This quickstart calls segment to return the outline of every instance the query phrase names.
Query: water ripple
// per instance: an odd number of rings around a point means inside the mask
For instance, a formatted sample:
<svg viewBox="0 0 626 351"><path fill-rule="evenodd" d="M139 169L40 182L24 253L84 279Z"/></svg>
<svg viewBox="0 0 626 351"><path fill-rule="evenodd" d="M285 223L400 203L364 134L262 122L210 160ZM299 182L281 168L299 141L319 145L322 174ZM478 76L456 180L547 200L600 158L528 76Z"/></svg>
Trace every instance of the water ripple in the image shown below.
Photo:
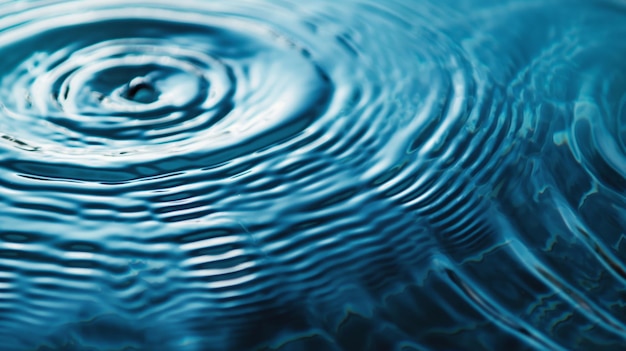
<svg viewBox="0 0 626 351"><path fill-rule="evenodd" d="M320 1L314 2L243 0L225 2L140 0L87 1L0 1L0 342L5 350L614 350L626 344L625 290L626 274L626 80L623 67L626 7L618 0L480 1Z"/></svg>

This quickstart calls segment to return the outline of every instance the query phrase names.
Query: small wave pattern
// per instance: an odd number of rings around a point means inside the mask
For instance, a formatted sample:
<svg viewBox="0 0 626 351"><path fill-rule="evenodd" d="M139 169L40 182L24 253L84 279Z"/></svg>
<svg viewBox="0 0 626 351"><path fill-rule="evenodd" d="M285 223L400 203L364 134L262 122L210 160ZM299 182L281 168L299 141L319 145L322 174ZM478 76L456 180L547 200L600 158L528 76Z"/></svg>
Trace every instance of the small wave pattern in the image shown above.
<svg viewBox="0 0 626 351"><path fill-rule="evenodd" d="M253 350L275 351L620 350L626 346L626 60L626 4L621 0L462 0L424 1L166 0L32 0L0 2L0 349L8 351Z"/></svg>

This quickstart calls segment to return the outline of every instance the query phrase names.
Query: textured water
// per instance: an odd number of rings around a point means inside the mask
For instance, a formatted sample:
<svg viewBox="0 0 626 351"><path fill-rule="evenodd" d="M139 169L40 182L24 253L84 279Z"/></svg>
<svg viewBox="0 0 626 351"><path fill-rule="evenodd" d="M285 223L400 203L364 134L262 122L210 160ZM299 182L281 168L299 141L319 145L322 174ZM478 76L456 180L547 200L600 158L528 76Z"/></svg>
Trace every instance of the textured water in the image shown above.
<svg viewBox="0 0 626 351"><path fill-rule="evenodd" d="M418 351L431 350L626 350L626 2L619 0L470 0L166 1L38 1L1 1L0 7L0 350L41 350L275 350Z"/></svg>

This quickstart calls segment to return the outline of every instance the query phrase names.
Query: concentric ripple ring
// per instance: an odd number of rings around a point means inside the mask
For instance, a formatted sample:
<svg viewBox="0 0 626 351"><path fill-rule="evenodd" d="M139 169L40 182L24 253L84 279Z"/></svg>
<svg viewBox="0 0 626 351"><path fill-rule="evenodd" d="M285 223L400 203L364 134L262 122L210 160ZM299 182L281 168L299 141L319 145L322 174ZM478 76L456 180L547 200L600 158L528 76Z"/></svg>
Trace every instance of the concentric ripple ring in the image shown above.
<svg viewBox="0 0 626 351"><path fill-rule="evenodd" d="M24 149L54 154L57 158L80 164L95 161L93 154L112 156L96 165L114 166L127 163L128 158L140 158L144 161L155 162L151 155L175 154L189 155L199 150L203 154L219 154L244 140L265 138L267 146L276 140L267 133L278 134L287 127L293 133L304 127L313 110L322 112L332 88L323 72L311 59L266 26L237 18L220 18L210 13L189 15L174 8L117 8L120 4L95 5L96 10L89 16L66 15L67 4L47 5L46 19L38 20L41 8L25 11L17 17L22 20L3 32L3 51L11 56L2 83L6 96L2 107L5 117L5 140L14 140ZM298 68L297 77L285 77L277 71L286 67ZM19 50L26 47L36 47L46 42L48 52ZM91 34L75 41L77 31ZM282 95L268 97L277 91ZM266 145L255 143L255 149ZM255 151L247 148L242 154ZM34 19L27 18L31 11ZM20 128L28 123L29 129ZM255 108L239 108L250 105Z"/></svg>

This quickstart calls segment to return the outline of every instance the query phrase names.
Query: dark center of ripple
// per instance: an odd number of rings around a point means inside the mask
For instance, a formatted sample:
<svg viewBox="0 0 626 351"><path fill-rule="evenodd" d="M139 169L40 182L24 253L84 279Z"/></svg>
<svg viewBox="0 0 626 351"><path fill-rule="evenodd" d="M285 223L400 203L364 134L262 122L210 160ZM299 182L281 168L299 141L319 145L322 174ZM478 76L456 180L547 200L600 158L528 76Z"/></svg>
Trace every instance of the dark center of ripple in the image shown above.
<svg viewBox="0 0 626 351"><path fill-rule="evenodd" d="M111 72L103 72L103 80L101 83L104 85L101 90L103 96L109 95L111 91L118 91L120 96L130 101L145 104L153 103L158 100L161 93L157 88L154 75L161 73L158 67L149 66L136 68L135 67L116 69ZM111 86L119 86L114 89L107 89ZM96 83L91 85L95 87ZM131 79L127 79L130 75ZM122 82L120 86L117 85Z"/></svg>
<svg viewBox="0 0 626 351"><path fill-rule="evenodd" d="M210 83L199 67L179 67L155 64L142 64L134 65L130 64L103 69L98 72L86 72L87 79L79 78L75 84L68 84L62 89L63 105L69 101L74 106L63 106L72 110L82 109L81 113L100 115L109 114L129 115L135 113L143 113L143 117L158 116L165 110L181 110L190 105L202 103L201 99L210 94L209 89Z"/></svg>
<svg viewBox="0 0 626 351"><path fill-rule="evenodd" d="M157 101L159 97L160 93L149 80L143 77L139 77L134 79L125 86L122 92L121 96L131 101L142 103L151 103Z"/></svg>

